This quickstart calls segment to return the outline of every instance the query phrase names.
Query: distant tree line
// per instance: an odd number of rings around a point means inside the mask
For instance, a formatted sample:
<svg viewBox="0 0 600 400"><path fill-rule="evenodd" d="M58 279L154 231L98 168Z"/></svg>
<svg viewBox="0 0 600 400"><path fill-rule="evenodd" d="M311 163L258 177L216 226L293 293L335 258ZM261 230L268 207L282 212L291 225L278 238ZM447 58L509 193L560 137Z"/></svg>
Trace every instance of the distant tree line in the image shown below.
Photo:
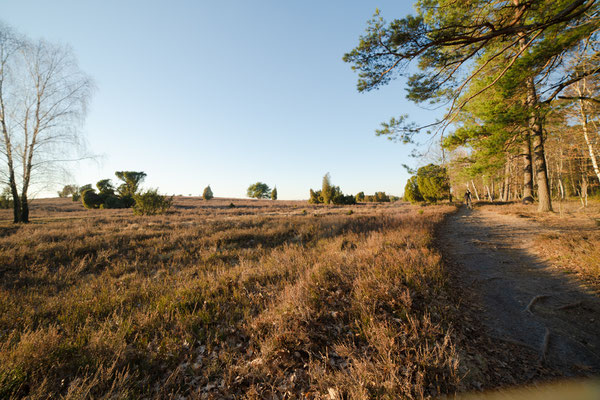
<svg viewBox="0 0 600 400"><path fill-rule="evenodd" d="M355 196L356 202L394 202L400 199L396 196L391 196L387 194L383 191L377 192L373 195L365 195L365 193L361 191Z"/></svg>
<svg viewBox="0 0 600 400"><path fill-rule="evenodd" d="M71 196L73 201L81 201L84 207L88 209L108 209L133 208L134 214L147 215L161 214L167 211L172 205L172 197L163 196L158 193L157 189L150 189L144 192L139 187L147 175L145 172L129 171L118 171L114 173L121 182L118 186L114 186L110 179L102 179L96 183L96 189L93 188L91 184L87 184L80 187L73 185L65 185L62 190L58 192L59 197L66 197Z"/></svg>

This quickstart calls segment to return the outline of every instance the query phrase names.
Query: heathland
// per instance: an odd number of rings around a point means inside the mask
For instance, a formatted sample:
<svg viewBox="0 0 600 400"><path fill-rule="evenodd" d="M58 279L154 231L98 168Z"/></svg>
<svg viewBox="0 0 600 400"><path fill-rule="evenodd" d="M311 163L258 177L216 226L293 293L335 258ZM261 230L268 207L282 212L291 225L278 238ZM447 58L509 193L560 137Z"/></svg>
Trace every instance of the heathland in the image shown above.
<svg viewBox="0 0 600 400"><path fill-rule="evenodd" d="M88 210L68 199L41 199L33 204L31 224L12 225L10 210L2 210L0 243L0 398L179 398L421 398L548 379L562 374L551 366L538 363L538 351L507 340L498 342L480 321L475 296L465 288L460 268L443 260L437 233L458 209L452 204L420 206L399 202L334 206L310 205L302 201L177 198L167 215L135 216L128 209ZM554 249L570 245L569 260L588 253L584 246L598 247L598 229L586 225L588 240L576 240L580 250L573 248L569 237L546 233L541 240L552 241ZM524 214L532 210L508 205L495 207L502 212ZM598 282L591 271L582 274L590 283ZM557 255L546 254L551 263Z"/></svg>

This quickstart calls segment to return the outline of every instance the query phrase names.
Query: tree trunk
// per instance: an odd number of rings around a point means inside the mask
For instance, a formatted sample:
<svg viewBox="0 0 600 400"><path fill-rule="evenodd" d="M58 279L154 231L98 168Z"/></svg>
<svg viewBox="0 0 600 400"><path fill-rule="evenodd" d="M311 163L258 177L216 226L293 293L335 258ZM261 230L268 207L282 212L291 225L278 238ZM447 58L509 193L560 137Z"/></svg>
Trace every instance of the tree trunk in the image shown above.
<svg viewBox="0 0 600 400"><path fill-rule="evenodd" d="M480 197L479 197L477 189L472 179L471 182L477 201L480 201Z"/></svg>
<svg viewBox="0 0 600 400"><path fill-rule="evenodd" d="M552 211L551 199L547 171L547 167L545 157L543 131L541 118L538 112L538 100L534 82L532 76L526 82L528 91L527 100L530 115L529 120L529 127L531 131L533 150L533 160L537 183L538 195L538 211L543 212Z"/></svg>
<svg viewBox="0 0 600 400"><path fill-rule="evenodd" d="M587 144L590 157L594 171L600 183L600 171L593 147L591 142L589 138L589 131L587 114L585 108L584 102L580 98L579 102L580 108L580 114L583 132L586 143ZM582 96L581 91L579 91L581 96Z"/></svg>
<svg viewBox="0 0 600 400"><path fill-rule="evenodd" d="M510 161L508 158L505 164L504 179L504 181L502 191L502 201L506 202L509 201L510 193Z"/></svg>
<svg viewBox="0 0 600 400"><path fill-rule="evenodd" d="M489 185L485 185L485 187L487 191L488 196L488 200L491 202L493 202L493 197L491 192L490 189Z"/></svg>
<svg viewBox="0 0 600 400"><path fill-rule="evenodd" d="M587 207L588 203L587 199L588 195L588 181L586 176L582 174L582 178L580 188L580 200L582 204L582 207Z"/></svg>
<svg viewBox="0 0 600 400"><path fill-rule="evenodd" d="M13 199L13 223L17 223L21 222L21 206L20 197L18 193L16 180L14 170L12 147L11 140L5 118L5 107L2 83L0 80L0 124L4 141L7 163L9 179L9 185Z"/></svg>
<svg viewBox="0 0 600 400"><path fill-rule="evenodd" d="M522 148L522 155L524 164L523 167L523 198L522 200L524 204L528 204L533 203L533 171L532 167L531 146L530 133L526 132L524 135L524 140Z"/></svg>
<svg viewBox="0 0 600 400"><path fill-rule="evenodd" d="M21 215L20 222L25 223L29 223L29 209L27 196L28 195L24 194L21 197Z"/></svg>

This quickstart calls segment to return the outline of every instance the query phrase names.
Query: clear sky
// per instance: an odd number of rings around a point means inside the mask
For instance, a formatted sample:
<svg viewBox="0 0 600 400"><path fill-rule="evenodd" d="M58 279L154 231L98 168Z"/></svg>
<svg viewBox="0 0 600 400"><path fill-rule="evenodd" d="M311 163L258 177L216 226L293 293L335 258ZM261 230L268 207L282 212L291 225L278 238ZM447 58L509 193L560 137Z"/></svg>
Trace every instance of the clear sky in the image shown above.
<svg viewBox="0 0 600 400"><path fill-rule="evenodd" d="M356 75L342 59L343 54L353 48L376 7L388 21L412 11L410 1L283 1L279 0L159 1L4 0L0 7L2 21L29 37L71 44L81 66L95 81L97 89L92 100L84 128L90 152L101 155L98 162L83 162L73 172L73 179L77 184L94 183L103 178L114 178L115 170L136 170L148 173L144 187L158 187L162 193L199 195L208 183L217 197L244 197L249 184L260 181L277 186L280 199L307 199L309 188L319 188L323 174L330 172L334 184L339 185L344 193L384 191L400 195L409 176L400 164L414 164L409 148L373 134L379 123L408 112L416 121L431 122L436 115L418 108L406 100L402 80L374 92L360 95L356 90Z"/></svg>

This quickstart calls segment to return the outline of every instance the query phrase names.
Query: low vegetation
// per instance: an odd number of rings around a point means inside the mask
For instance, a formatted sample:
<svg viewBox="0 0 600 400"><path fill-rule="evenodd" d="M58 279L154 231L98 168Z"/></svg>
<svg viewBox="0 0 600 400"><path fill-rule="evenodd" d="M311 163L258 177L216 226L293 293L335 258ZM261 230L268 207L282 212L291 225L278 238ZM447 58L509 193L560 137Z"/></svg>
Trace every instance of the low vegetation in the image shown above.
<svg viewBox="0 0 600 400"><path fill-rule="evenodd" d="M236 208L227 207L228 200L213 200L208 204L188 198L176 200L169 216L135 217L125 210L83 210L65 199L37 205L36 214L41 217L32 224L12 227L7 219L0 238L2 273L0 295L0 397L60 397L166 398L177 396L263 398L267 397L342 398L386 397L418 398L450 393L468 384L463 381L465 367L452 334L454 313L446 273L431 243L435 226L453 207L426 207L420 214L412 207L388 203L339 208L314 207L302 202L236 201Z"/></svg>
<svg viewBox="0 0 600 400"><path fill-rule="evenodd" d="M330 174L328 172L323 178L322 185L322 189L315 191L311 188L310 191L309 204L327 204L348 205L355 204L357 199L352 195L344 195L339 186L335 186L331 184Z"/></svg>
<svg viewBox="0 0 600 400"><path fill-rule="evenodd" d="M134 195L134 199L135 203L133 209L134 214L139 215L156 215L163 214L171 207L173 200L173 195L171 197L159 194L157 189L151 189L144 192Z"/></svg>

